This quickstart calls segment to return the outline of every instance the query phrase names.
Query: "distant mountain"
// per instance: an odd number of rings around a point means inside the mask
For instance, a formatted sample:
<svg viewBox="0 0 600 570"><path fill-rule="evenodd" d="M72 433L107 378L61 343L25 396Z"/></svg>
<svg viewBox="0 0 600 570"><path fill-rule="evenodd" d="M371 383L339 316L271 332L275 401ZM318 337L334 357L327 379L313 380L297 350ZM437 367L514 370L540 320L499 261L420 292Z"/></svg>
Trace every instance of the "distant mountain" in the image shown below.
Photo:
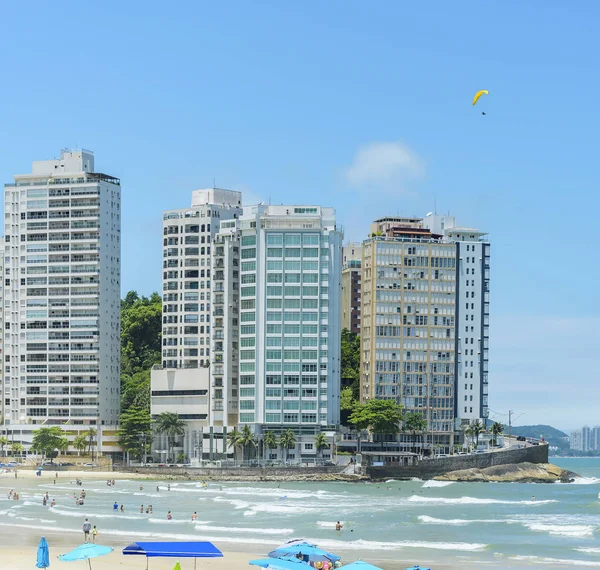
<svg viewBox="0 0 600 570"><path fill-rule="evenodd" d="M512 426L512 433L513 435L537 438L541 436L548 442L550 446L555 446L561 448L569 448L568 435L565 433L549 425L529 425L525 426ZM508 432L508 427L505 425L505 433Z"/></svg>

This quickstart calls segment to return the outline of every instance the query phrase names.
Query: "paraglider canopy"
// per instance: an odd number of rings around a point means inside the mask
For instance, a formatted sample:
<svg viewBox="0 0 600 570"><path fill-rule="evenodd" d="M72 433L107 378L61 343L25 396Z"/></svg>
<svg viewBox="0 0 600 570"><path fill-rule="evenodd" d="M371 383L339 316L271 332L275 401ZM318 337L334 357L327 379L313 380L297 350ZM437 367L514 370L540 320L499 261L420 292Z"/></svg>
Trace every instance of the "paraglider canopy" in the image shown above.
<svg viewBox="0 0 600 570"><path fill-rule="evenodd" d="M481 96L485 94L486 95L490 94L489 93L488 90L479 90L475 95L473 99L472 104L473 106L476 105L476 104Z"/></svg>

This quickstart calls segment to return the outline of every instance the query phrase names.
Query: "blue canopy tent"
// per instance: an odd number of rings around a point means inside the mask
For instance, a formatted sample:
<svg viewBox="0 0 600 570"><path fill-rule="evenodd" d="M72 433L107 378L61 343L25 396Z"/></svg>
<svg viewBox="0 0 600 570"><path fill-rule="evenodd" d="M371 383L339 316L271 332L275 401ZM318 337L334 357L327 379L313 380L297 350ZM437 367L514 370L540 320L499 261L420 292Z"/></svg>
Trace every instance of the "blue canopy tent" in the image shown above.
<svg viewBox="0 0 600 570"><path fill-rule="evenodd" d="M222 552L209 542L135 542L123 549L122 553L125 555L145 555L147 563L146 568L148 568L148 558L157 557L194 558L194 568L196 568L196 559L208 557L223 557Z"/></svg>
<svg viewBox="0 0 600 570"><path fill-rule="evenodd" d="M294 544L283 548L281 547L273 551L269 552L268 556L274 558L294 556L302 554L305 560L307 557L310 562L329 560L327 561L334 562L340 560L340 557L334 554L328 552L310 544Z"/></svg>

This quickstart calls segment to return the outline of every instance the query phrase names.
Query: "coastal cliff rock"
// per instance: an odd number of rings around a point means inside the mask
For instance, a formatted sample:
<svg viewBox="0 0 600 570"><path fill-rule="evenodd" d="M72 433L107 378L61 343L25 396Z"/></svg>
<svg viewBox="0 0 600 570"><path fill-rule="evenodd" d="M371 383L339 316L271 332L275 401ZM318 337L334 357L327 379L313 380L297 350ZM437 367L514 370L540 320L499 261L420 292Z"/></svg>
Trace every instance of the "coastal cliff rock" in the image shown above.
<svg viewBox="0 0 600 570"><path fill-rule="evenodd" d="M481 469L473 468L448 472L449 473L434 477L435 480L445 481L468 482L514 482L537 483L554 483L558 481L565 483L570 482L578 475L552 464L546 463L537 464L525 463L501 465Z"/></svg>

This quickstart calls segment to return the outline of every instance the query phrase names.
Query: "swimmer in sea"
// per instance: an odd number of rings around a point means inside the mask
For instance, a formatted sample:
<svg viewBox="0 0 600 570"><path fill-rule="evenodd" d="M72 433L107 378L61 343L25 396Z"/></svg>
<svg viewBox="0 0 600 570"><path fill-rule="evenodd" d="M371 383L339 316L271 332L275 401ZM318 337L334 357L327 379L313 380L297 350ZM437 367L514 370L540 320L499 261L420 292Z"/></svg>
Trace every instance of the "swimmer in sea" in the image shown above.
<svg viewBox="0 0 600 570"><path fill-rule="evenodd" d="M337 521L335 528L337 532L342 530L343 526L340 521Z"/></svg>
<svg viewBox="0 0 600 570"><path fill-rule="evenodd" d="M191 519L193 521L197 521L197 514L198 513L194 512Z"/></svg>
<svg viewBox="0 0 600 570"><path fill-rule="evenodd" d="M167 520L172 520L172 518L171 511L168 511L167 516Z"/></svg>

